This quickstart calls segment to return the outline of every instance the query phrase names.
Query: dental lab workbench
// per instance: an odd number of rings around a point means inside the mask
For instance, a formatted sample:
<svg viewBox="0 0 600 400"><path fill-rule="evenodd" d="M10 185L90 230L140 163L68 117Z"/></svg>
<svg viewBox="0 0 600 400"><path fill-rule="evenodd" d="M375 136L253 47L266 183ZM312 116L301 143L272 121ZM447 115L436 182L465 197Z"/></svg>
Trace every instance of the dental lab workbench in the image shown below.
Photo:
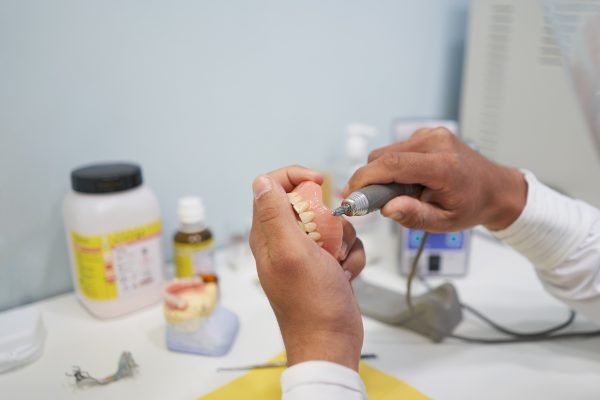
<svg viewBox="0 0 600 400"><path fill-rule="evenodd" d="M237 340L227 356L215 358L169 352L165 346L165 324L161 303L123 318L99 320L91 316L78 302L73 294L66 294L25 306L40 309L47 334L43 354L38 360L19 369L0 375L0 398L12 399L195 399L227 383L245 372L217 372L217 368L261 363L281 352L283 347L275 318L257 281L252 257L245 257L235 270L231 270L220 253L218 263L223 303L240 317L241 328ZM377 354L377 359L367 361L373 366L406 382L434 399L596 399L600 397L600 338L505 345L473 345L449 339L438 345L417 334L365 318L365 339L363 352ZM556 325L568 317L567 309L544 291L528 261L507 247L480 232L473 237L469 275L463 278L452 279L462 301L480 310L503 325L519 330L535 330ZM94 376L101 377L114 373L121 351L130 351L140 368L136 376L103 386L80 388L75 385L73 377L66 376L75 365ZM405 280L395 273L395 264L390 260L366 268L364 278L404 291ZM457 332L469 336L496 337L497 333L466 314ZM586 330L594 327L582 317L578 317L572 329ZM430 279L434 286L443 279Z"/></svg>

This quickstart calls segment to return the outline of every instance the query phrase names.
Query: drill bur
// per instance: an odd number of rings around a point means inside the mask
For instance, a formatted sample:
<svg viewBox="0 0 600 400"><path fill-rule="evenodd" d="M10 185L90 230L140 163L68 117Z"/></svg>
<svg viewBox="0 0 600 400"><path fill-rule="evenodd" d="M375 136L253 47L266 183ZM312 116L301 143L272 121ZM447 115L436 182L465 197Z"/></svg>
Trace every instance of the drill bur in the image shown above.
<svg viewBox="0 0 600 400"><path fill-rule="evenodd" d="M344 204L338 207L333 210L333 214L334 216L338 216L347 214L350 210L350 208L351 208L349 204Z"/></svg>

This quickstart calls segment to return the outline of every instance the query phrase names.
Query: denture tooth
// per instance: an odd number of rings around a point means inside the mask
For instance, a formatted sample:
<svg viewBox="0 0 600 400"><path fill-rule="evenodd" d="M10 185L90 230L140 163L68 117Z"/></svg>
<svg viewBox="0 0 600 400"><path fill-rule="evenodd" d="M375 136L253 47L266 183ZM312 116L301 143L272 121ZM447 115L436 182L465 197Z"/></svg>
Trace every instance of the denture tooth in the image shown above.
<svg viewBox="0 0 600 400"><path fill-rule="evenodd" d="M304 223L304 228L307 233L309 233L315 231L317 227L317 224L313 222L309 222L305 224Z"/></svg>
<svg viewBox="0 0 600 400"><path fill-rule="evenodd" d="M318 239L321 239L321 234L317 232L311 232L309 233L308 234L309 238L315 241L315 242L320 240Z"/></svg>
<svg viewBox="0 0 600 400"><path fill-rule="evenodd" d="M312 221L314 217L314 212L310 211L306 211L299 214L300 220L304 223L308 223Z"/></svg>
<svg viewBox="0 0 600 400"><path fill-rule="evenodd" d="M301 221L297 221L300 228L301 229L306 232L306 228L305 224Z"/></svg>
<svg viewBox="0 0 600 400"><path fill-rule="evenodd" d="M300 202L294 204L293 207L296 211L297 213L301 213L306 211L307 209L308 211L309 206L308 202L304 201L300 201Z"/></svg>
<svg viewBox="0 0 600 400"><path fill-rule="evenodd" d="M302 197L296 193L295 192L287 193L290 203L294 205L302 201Z"/></svg>

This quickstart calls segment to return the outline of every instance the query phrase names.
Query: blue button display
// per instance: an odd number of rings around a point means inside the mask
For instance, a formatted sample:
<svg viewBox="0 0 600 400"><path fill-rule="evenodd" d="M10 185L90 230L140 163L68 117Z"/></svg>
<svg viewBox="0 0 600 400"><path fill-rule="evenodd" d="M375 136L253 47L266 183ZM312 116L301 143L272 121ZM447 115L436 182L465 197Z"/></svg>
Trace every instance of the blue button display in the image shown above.
<svg viewBox="0 0 600 400"><path fill-rule="evenodd" d="M442 233L430 233L425 248L435 250L457 250L463 248L465 239L465 232L461 231L460 232ZM423 231L409 229L408 232L408 248L415 251L419 246L423 237Z"/></svg>

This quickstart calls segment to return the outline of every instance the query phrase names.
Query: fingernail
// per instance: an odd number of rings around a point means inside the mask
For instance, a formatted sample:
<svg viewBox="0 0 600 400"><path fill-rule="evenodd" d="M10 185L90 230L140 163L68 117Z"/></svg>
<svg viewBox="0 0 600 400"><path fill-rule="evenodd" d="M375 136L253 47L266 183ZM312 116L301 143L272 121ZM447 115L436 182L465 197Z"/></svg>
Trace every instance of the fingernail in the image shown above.
<svg viewBox="0 0 600 400"><path fill-rule="evenodd" d="M272 189L272 185L270 179L264 176L260 176L254 180L253 185L254 198L256 200L260 199L263 195L271 191Z"/></svg>
<svg viewBox="0 0 600 400"><path fill-rule="evenodd" d="M344 270L344 274L348 281L350 281L352 278L352 273L350 271L346 270Z"/></svg>
<svg viewBox="0 0 600 400"><path fill-rule="evenodd" d="M345 260L348 254L348 246L343 240L340 248L339 253L341 260Z"/></svg>

